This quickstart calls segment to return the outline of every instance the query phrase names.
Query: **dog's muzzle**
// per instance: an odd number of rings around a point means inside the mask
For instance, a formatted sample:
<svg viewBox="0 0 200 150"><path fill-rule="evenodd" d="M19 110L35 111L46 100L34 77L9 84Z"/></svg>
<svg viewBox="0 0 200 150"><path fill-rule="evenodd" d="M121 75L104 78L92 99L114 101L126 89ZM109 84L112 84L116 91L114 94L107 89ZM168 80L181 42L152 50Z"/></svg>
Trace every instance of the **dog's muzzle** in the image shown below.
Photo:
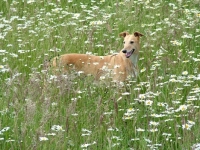
<svg viewBox="0 0 200 150"><path fill-rule="evenodd" d="M132 55L135 50L136 49L132 49L131 51L125 50L123 50L121 51L126 54L124 55L128 58Z"/></svg>

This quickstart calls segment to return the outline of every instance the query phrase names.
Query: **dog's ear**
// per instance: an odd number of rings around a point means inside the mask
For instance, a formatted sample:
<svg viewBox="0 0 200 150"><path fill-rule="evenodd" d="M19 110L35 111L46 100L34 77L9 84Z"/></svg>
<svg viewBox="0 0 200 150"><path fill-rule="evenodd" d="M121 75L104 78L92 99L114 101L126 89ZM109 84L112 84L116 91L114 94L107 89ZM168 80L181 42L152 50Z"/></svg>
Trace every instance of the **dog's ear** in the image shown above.
<svg viewBox="0 0 200 150"><path fill-rule="evenodd" d="M144 35L138 32L134 32L134 36L137 37L144 36Z"/></svg>
<svg viewBox="0 0 200 150"><path fill-rule="evenodd" d="M125 37L130 34L127 32L123 32L118 35L120 36Z"/></svg>

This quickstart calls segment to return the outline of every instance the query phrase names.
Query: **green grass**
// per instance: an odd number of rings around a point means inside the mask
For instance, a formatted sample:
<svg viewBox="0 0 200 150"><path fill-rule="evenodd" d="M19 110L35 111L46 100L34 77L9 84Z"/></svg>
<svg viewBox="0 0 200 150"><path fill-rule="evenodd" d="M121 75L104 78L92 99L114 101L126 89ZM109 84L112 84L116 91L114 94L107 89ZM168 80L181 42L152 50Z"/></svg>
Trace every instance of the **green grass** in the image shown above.
<svg viewBox="0 0 200 150"><path fill-rule="evenodd" d="M178 1L172 0L170 3L166 1L147 1L135 0L117 2L113 1L92 1L88 0L80 1L53 1L49 2L36 0L21 2L23 1L1 0L0 5L0 108L0 149L93 149L111 149L115 150L130 149L137 149L141 150L152 149L171 150L199 148L200 142L200 81L200 13L198 1ZM117 35L123 31L133 32L138 31L145 35L141 40L139 67L141 71L138 77L127 83L121 88L110 83L97 85L92 77L79 76L75 74L64 76L53 76L45 68L44 63L55 56L67 53L84 53L89 52L104 55L119 51L123 48L122 39Z"/></svg>

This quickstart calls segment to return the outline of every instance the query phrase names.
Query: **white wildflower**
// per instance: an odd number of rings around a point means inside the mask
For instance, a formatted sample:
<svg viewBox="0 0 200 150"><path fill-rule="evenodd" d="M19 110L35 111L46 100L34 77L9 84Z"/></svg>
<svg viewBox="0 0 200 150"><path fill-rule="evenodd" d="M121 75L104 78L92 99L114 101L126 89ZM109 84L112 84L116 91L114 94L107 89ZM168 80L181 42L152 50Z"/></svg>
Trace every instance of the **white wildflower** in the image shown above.
<svg viewBox="0 0 200 150"><path fill-rule="evenodd" d="M64 130L63 130L62 126L58 125L53 125L51 128L51 130L56 131L66 131Z"/></svg>
<svg viewBox="0 0 200 150"><path fill-rule="evenodd" d="M177 111L183 111L187 110L187 105L180 105Z"/></svg>
<svg viewBox="0 0 200 150"><path fill-rule="evenodd" d="M135 130L139 132L144 132L145 130L146 129L139 128Z"/></svg>
<svg viewBox="0 0 200 150"><path fill-rule="evenodd" d="M39 137L40 142L41 141L45 141L50 140L46 137Z"/></svg>
<svg viewBox="0 0 200 150"><path fill-rule="evenodd" d="M141 71L141 73L146 71L146 68L142 68L144 69L141 69L140 73Z"/></svg>
<svg viewBox="0 0 200 150"><path fill-rule="evenodd" d="M158 126L159 124L159 122L152 121L151 120L149 124L154 126Z"/></svg>
<svg viewBox="0 0 200 150"><path fill-rule="evenodd" d="M122 93L123 96L127 95L131 95L130 94L129 92L124 92L126 93Z"/></svg>
<svg viewBox="0 0 200 150"><path fill-rule="evenodd" d="M5 132L9 130L11 128L9 127L4 127L0 132Z"/></svg>
<svg viewBox="0 0 200 150"><path fill-rule="evenodd" d="M146 95L144 94L139 94L139 99L145 99L146 97Z"/></svg>
<svg viewBox="0 0 200 150"><path fill-rule="evenodd" d="M151 106L153 103L153 101L151 100L146 100L145 103L146 106Z"/></svg>
<svg viewBox="0 0 200 150"><path fill-rule="evenodd" d="M183 70L182 75L188 75L188 71L184 71Z"/></svg>
<svg viewBox="0 0 200 150"><path fill-rule="evenodd" d="M187 123L185 124L183 124L182 127L183 129L190 130L192 126L193 125L191 125Z"/></svg>

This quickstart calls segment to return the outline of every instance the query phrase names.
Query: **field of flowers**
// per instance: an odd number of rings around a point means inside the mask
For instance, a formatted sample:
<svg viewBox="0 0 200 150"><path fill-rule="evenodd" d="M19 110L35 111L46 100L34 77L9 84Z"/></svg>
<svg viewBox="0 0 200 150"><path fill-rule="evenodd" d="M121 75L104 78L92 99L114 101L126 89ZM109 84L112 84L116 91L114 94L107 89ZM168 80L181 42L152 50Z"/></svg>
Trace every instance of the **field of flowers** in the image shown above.
<svg viewBox="0 0 200 150"><path fill-rule="evenodd" d="M42 0L0 0L0 7L0 117L0 149L4 150L29 149L70 149L82 149L101 150L105 149L120 150L145 150L149 149L170 150L200 150L200 2L196 0L191 1L177 0L166 1L158 0L124 0L114 1L102 0L98 1L94 0ZM67 53L88 53L100 55L105 55L119 52L123 47L123 40L117 35L124 31L133 32L138 31L145 35L141 40L141 46L139 62L140 73L138 78L127 81L124 85L118 86L111 82L99 85L92 77L85 77L78 73L56 76L48 71L46 64L52 57Z"/></svg>

